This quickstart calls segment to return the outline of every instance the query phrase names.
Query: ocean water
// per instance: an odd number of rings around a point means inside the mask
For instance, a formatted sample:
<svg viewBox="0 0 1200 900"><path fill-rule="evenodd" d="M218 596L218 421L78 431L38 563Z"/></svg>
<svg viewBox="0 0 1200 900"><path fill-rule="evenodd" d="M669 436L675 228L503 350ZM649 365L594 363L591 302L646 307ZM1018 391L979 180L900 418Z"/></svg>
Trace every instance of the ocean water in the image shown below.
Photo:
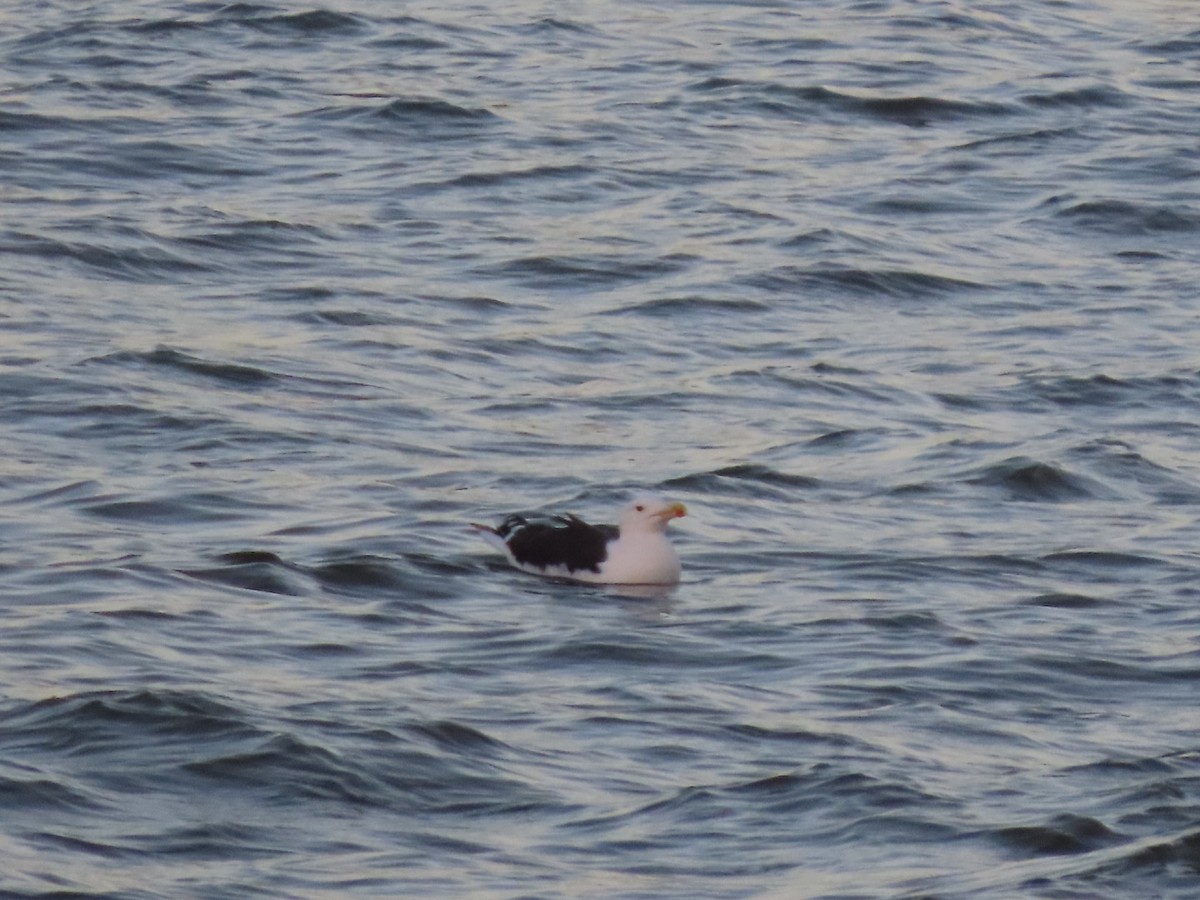
<svg viewBox="0 0 1200 900"><path fill-rule="evenodd" d="M14 2L0 10L0 888L3 898L462 898L1195 898L1200 890L1200 32L1193 4L1166 0L544 3ZM465 527L519 509L567 510L606 521L629 493L646 489L686 502L692 514L672 526L685 570L677 589L650 593L560 584L513 572Z"/></svg>

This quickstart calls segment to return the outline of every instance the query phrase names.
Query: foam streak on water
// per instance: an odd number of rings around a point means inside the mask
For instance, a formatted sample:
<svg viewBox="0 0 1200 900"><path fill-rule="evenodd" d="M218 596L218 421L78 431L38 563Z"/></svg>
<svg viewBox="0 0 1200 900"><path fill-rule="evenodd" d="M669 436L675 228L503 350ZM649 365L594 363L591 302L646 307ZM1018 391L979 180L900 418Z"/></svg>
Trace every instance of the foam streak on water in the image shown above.
<svg viewBox="0 0 1200 900"><path fill-rule="evenodd" d="M1180 3L755 3L400 5L369 0L312 6L176 1L109 4L19 3L0 20L0 785L0 893L14 897L475 897L1192 898L1200 872L1199 599L1200 193L1200 30ZM673 526L686 574L676 591L651 594L543 582L511 571L464 527L518 509L565 509L603 519L634 489L684 500L692 515Z"/></svg>

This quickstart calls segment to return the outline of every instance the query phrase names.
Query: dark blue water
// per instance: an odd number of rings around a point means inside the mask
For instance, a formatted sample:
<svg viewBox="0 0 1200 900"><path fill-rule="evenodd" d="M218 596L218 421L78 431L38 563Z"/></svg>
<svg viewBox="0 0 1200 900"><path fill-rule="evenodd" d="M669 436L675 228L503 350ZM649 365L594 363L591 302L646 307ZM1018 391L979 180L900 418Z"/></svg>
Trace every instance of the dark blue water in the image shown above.
<svg viewBox="0 0 1200 900"><path fill-rule="evenodd" d="M320 7L204 2L38 3L0 12L0 895L7 897L150 898L434 897L1195 898L1200 887L1200 36L1193 6L1175 2L870 2L424 5L362 0ZM604 520L630 491L651 489L689 504L676 532L686 577L673 593L652 597L540 581L511 571L464 527L518 509L566 509Z"/></svg>

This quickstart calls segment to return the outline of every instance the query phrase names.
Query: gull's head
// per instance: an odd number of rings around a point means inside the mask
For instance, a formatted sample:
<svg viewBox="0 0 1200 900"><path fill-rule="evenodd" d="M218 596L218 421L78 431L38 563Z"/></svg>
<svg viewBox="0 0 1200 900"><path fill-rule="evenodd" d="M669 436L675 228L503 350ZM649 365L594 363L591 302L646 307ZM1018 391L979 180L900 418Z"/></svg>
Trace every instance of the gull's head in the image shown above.
<svg viewBox="0 0 1200 900"><path fill-rule="evenodd" d="M659 497L636 497L623 511L620 522L621 531L648 532L664 532L668 524L672 519L685 516L687 512L685 506L678 502L669 502Z"/></svg>

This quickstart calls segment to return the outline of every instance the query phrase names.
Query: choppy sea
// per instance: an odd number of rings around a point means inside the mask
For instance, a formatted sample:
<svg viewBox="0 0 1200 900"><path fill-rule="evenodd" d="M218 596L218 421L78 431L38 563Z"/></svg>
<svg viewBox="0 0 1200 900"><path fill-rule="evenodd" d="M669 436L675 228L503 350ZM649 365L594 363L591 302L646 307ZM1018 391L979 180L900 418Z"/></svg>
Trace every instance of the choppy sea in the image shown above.
<svg viewBox="0 0 1200 900"><path fill-rule="evenodd" d="M897 0L714 2L289 3L14 0L0 10L0 890L3 898L349 898L1194 898L1200 895L1200 21L1191 2ZM544 581L512 571L465 527L516 510L569 510L602 522L635 490L684 501L692 513L673 527L686 574L677 589L652 595Z"/></svg>

